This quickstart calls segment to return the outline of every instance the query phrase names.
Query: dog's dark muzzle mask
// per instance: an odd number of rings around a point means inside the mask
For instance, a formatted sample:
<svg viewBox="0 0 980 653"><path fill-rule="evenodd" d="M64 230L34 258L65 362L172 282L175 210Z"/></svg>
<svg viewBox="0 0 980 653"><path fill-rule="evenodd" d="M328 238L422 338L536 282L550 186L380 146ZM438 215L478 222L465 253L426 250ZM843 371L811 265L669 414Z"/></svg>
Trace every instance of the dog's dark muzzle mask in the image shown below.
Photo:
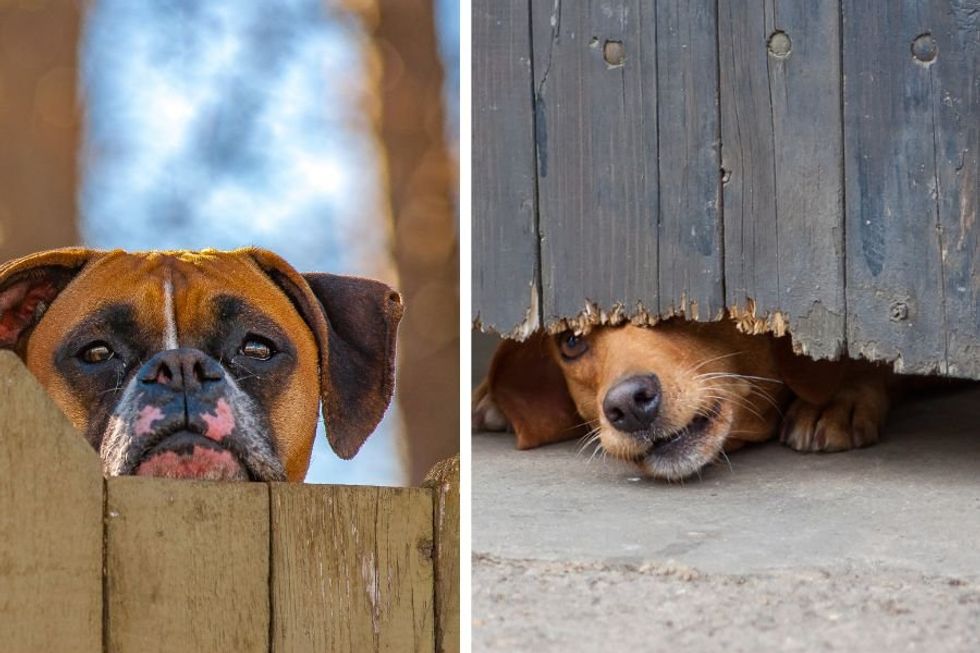
<svg viewBox="0 0 980 653"><path fill-rule="evenodd" d="M131 474L175 478L192 478L212 480L284 480L285 472L269 435L270 431L250 397L243 392L219 362L201 350L190 348L180 348L157 353L138 370L126 388L112 416L102 447L102 454L109 474Z"/></svg>

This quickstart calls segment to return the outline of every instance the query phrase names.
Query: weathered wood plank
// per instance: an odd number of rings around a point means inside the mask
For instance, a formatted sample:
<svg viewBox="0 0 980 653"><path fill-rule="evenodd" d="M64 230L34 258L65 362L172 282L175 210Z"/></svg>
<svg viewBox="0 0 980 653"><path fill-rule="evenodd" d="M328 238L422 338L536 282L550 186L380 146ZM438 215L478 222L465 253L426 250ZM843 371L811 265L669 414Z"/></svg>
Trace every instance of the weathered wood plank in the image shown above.
<svg viewBox="0 0 980 653"><path fill-rule="evenodd" d="M433 626L432 491L418 488L380 488L275 484L271 486L272 542L272 651L434 651Z"/></svg>
<svg viewBox="0 0 980 653"><path fill-rule="evenodd" d="M844 117L847 229L847 288L849 352L877 359L893 360L899 372L947 372L946 309L950 291L944 283L941 223L941 196L956 193L940 181L957 179L951 160L937 157L937 109L944 101L963 98L960 88L974 86L977 79L954 78L969 71L964 67L956 70L953 55L948 66L943 47L936 53L934 36L928 36L949 6L949 2L902 0L874 5L856 0L843 0ZM940 67L945 70L941 85L938 81Z"/></svg>
<svg viewBox="0 0 980 653"><path fill-rule="evenodd" d="M980 222L977 218L980 201L980 0L962 0L951 3L941 3L934 12L931 27L939 54L929 71L933 76L934 143L936 148L937 196L945 291L946 353L949 375L980 379Z"/></svg>
<svg viewBox="0 0 980 653"><path fill-rule="evenodd" d="M473 50L472 57L472 232L473 250L472 285L474 318L482 328L503 334L525 336L539 323L538 284L538 243L532 105L531 51L528 0L475 0L472 9Z"/></svg>
<svg viewBox="0 0 980 653"><path fill-rule="evenodd" d="M661 315L681 313L691 318L705 320L718 318L724 309L723 250L721 207L721 173L717 25L717 5L715 0L657 0L656 13L657 128L659 135L659 195L660 199L659 290Z"/></svg>
<svg viewBox="0 0 980 653"><path fill-rule="evenodd" d="M768 320L767 326L778 331L787 326L805 353L820 358L837 356L845 345L842 137L839 3L801 0L768 0L753 2L720 0L719 33L726 290L728 305Z"/></svg>
<svg viewBox="0 0 980 653"><path fill-rule="evenodd" d="M122 477L107 480L106 527L107 649L114 652L137 651L269 651L269 488L263 484L200 482Z"/></svg>
<svg viewBox="0 0 980 653"><path fill-rule="evenodd" d="M537 163L541 247L543 319L547 324L563 317L578 317L591 303L609 312L620 304L628 314L658 310L658 219L657 74L656 21L653 6L640 0L619 2L587 3L532 2L532 15Z"/></svg>
<svg viewBox="0 0 980 653"><path fill-rule="evenodd" d="M76 651L90 653L102 651L102 536L103 482L99 457L70 424L14 354L0 350L0 392L3 414L0 424L0 548L0 648L9 651Z"/></svg>
<svg viewBox="0 0 980 653"><path fill-rule="evenodd" d="M424 484L435 492L434 519L434 564L435 582L436 644L435 649L437 653L458 653L460 649L460 465L458 455L436 465L429 473Z"/></svg>

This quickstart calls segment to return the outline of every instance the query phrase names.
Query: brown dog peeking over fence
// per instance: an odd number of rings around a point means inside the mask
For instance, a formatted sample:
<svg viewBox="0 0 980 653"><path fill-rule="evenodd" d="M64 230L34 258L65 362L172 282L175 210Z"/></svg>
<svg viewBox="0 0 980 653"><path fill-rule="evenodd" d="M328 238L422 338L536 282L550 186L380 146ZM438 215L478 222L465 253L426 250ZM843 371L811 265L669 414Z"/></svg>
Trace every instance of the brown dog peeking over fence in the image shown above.
<svg viewBox="0 0 980 653"><path fill-rule="evenodd" d="M752 442L765 441L779 432L781 441L799 451L842 451L876 443L887 414L889 371L883 366L855 360L817 361L793 354L789 339L739 333L732 321L702 323L673 319L651 327L597 327L585 335L567 332L554 336L538 332L525 342L504 341L497 349L488 376L476 390L473 401L474 430L514 430L521 450L586 435L612 456L637 464L646 475L664 479L683 479L727 453Z"/></svg>
<svg viewBox="0 0 980 653"><path fill-rule="evenodd" d="M399 294L374 280L317 273L300 274L278 255L259 249L132 253L71 248L43 252L0 265L0 348L15 351L102 458L106 476L133 474L180 478L302 481L308 469L320 404L330 445L341 458L352 458L383 416L392 395L396 331L403 310Z"/></svg>

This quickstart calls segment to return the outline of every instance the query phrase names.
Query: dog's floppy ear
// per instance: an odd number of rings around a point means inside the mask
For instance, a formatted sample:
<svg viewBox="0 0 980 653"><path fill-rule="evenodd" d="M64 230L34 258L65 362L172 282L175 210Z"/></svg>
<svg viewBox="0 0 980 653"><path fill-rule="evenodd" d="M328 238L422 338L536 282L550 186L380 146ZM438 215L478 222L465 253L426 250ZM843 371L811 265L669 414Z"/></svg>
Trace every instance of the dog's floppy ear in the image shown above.
<svg viewBox="0 0 980 653"><path fill-rule="evenodd" d="M394 385L394 368L397 327L403 312L401 296L385 284L373 280L322 273L300 274L278 256L264 250L251 250L250 254L258 264L287 294L313 332L318 344L323 418L328 439L334 451L343 459L352 458L383 417L391 398Z"/></svg>
<svg viewBox="0 0 980 653"><path fill-rule="evenodd" d="M67 248L41 252L0 264L0 349L11 349L22 355L29 334L57 296L77 274L98 252L83 248Z"/></svg>
<svg viewBox="0 0 980 653"><path fill-rule="evenodd" d="M582 421L568 392L563 373L548 349L548 334L538 331L523 342L505 340L499 345L492 360L488 377L489 393L492 401L515 429L517 449L526 449L574 438L580 435Z"/></svg>

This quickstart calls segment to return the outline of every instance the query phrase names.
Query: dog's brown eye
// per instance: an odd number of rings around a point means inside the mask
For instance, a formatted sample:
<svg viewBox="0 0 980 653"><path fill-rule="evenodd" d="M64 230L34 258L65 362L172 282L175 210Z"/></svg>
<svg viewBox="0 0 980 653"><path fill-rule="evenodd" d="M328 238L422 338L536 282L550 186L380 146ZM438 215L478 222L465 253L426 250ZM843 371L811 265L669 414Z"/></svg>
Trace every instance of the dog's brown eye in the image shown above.
<svg viewBox="0 0 980 653"><path fill-rule="evenodd" d="M97 342L88 346L79 353L79 358L85 362L92 364L101 363L110 360L116 354L105 342Z"/></svg>
<svg viewBox="0 0 980 653"><path fill-rule="evenodd" d="M581 356L588 351L588 344L585 338L570 331L561 334L558 338L559 349L563 358L567 360L573 360Z"/></svg>
<svg viewBox="0 0 980 653"><path fill-rule="evenodd" d="M247 357L259 360L268 360L274 355L274 349L268 342L261 339L251 338L244 342L241 348L241 353Z"/></svg>

